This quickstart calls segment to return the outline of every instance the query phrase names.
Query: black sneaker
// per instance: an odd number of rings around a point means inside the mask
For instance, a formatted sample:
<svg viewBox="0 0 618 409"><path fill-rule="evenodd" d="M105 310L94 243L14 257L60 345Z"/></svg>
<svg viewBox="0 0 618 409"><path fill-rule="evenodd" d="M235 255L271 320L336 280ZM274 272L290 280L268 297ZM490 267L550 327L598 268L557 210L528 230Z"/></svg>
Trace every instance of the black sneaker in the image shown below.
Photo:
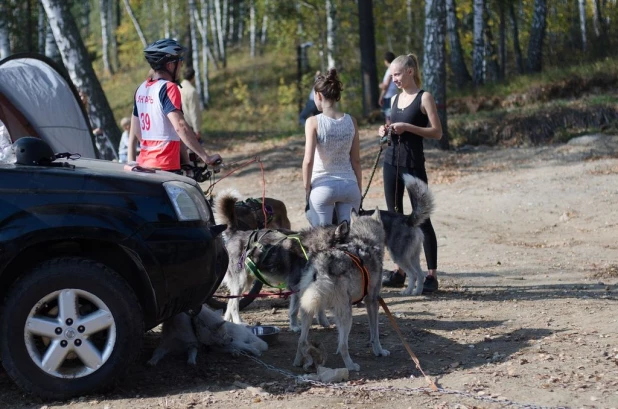
<svg viewBox="0 0 618 409"><path fill-rule="evenodd" d="M423 294L432 293L438 290L439 286L438 284L438 280L433 276L432 275L428 275L425 279L423 289Z"/></svg>
<svg viewBox="0 0 618 409"><path fill-rule="evenodd" d="M388 273L383 276L382 286L387 287L393 287L400 288L404 286L405 280L405 276L401 274L400 274L396 271L392 271L390 272L386 272Z"/></svg>

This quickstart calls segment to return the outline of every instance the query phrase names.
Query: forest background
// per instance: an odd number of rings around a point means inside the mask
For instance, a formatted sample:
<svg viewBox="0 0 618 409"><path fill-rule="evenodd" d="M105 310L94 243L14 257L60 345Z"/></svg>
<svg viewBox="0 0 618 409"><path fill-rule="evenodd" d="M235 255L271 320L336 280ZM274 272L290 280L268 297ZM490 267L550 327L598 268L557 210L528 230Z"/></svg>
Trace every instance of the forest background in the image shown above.
<svg viewBox="0 0 618 409"><path fill-rule="evenodd" d="M618 26L618 3L614 0L223 0L1 0L0 5L0 59L16 52L39 52L64 65L76 86L91 95L90 116L94 126L102 127L115 144L120 136L119 119L131 114L133 91L146 77L149 68L141 52L145 45L163 37L175 38L190 49L185 62L198 71L197 84L205 111L202 132L209 138L271 137L301 133L297 114L307 98L316 71L336 67L345 85L340 107L366 124L379 122L378 85L384 73L383 54L390 49L397 55L413 52L419 56L423 70L424 88L435 96L447 137L440 142L440 148L456 148L468 144L534 144L565 141L583 132L596 131L615 132L618 121Z"/></svg>

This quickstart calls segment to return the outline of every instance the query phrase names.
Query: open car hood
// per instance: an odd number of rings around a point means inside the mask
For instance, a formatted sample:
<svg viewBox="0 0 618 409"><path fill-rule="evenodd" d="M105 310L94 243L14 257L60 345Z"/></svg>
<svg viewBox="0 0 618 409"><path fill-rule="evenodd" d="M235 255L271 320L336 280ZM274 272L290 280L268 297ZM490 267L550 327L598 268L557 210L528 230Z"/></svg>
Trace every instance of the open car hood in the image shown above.
<svg viewBox="0 0 618 409"><path fill-rule="evenodd" d="M42 55L28 53L12 55L0 61L0 119L6 127L13 142L21 137L28 136L40 137L47 142L55 153L66 152L77 153L86 158L98 158L90 125L85 111L79 100L79 95L72 82L53 61Z"/></svg>

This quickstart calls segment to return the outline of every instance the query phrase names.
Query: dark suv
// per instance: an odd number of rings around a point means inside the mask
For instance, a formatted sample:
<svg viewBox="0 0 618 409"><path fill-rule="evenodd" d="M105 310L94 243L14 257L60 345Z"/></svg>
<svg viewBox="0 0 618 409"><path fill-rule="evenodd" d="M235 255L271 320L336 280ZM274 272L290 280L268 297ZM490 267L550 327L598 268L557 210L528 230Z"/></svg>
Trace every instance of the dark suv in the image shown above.
<svg viewBox="0 0 618 409"><path fill-rule="evenodd" d="M194 180L166 172L138 172L121 164L93 159L58 159L45 166L33 166L10 163L0 164L0 357L8 375L24 390L45 398L62 399L90 392L115 380L140 353L144 332L179 312L197 309L218 287L226 270L228 259L220 235L225 226L215 225L212 211L199 186ZM6 124L14 120L5 98L0 106L0 119Z"/></svg>

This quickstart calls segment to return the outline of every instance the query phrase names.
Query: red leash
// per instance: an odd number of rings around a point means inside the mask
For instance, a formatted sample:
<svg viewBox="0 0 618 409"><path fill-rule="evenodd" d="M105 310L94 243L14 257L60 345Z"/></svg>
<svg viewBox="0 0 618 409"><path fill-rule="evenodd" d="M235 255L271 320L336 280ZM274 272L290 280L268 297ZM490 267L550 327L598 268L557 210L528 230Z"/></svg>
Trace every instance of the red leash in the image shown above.
<svg viewBox="0 0 618 409"><path fill-rule="evenodd" d="M279 293L272 293L272 292L253 294L246 294L234 296L228 296L214 295L211 297L216 298L222 299L243 298L245 297L250 298L261 298L274 297L286 299L291 295L297 293L297 291L287 291L279 290Z"/></svg>

